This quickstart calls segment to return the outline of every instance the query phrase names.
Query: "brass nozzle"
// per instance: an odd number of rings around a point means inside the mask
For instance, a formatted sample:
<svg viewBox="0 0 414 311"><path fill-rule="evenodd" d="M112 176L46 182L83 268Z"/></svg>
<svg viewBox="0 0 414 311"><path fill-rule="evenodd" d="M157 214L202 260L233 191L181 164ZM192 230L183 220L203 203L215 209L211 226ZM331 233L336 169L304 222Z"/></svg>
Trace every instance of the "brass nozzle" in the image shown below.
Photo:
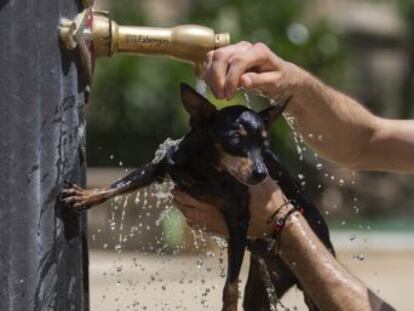
<svg viewBox="0 0 414 311"><path fill-rule="evenodd" d="M223 33L215 34L213 29L196 25L182 25L170 28L139 27L127 26L120 26L109 18L108 13L95 11L94 13L92 29L92 38L94 53L95 57L106 56L110 56L121 53L147 55L159 55L169 57L194 64L198 69L202 64L208 51L229 45L230 41L230 37L228 33Z"/></svg>

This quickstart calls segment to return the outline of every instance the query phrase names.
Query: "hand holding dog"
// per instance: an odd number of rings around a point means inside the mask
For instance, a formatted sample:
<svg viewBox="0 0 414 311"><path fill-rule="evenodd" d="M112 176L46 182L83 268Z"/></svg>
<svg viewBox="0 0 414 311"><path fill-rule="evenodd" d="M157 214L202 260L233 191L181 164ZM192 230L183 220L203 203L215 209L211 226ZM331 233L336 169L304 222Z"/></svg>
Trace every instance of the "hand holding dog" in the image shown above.
<svg viewBox="0 0 414 311"><path fill-rule="evenodd" d="M271 178L267 178L263 183L249 187L250 201L250 222L248 230L248 235L253 238L268 236L272 234L272 226L269 220L274 213L286 202L286 198L276 183ZM228 236L227 228L222 215L216 206L197 200L188 194L177 189L173 190L174 202L183 214L190 226L200 228L211 233L226 237Z"/></svg>

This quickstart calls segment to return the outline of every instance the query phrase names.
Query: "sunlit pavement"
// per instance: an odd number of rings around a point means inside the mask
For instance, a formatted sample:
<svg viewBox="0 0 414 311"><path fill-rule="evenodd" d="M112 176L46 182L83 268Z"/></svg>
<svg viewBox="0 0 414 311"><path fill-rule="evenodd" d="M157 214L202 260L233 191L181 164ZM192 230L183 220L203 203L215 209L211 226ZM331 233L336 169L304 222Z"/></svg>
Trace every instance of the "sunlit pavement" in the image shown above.
<svg viewBox="0 0 414 311"><path fill-rule="evenodd" d="M107 251L92 250L90 254L90 284L92 310L109 311L122 310L221 310L221 291L225 279L220 276L221 272L218 253L214 257L180 256L167 256L163 257L135 252L124 252L120 254ZM355 236L351 233L334 233L333 239L338 249L340 261L351 271L400 311L413 311L414 300L411 294L414 287L414 234L388 234L371 232L367 234L359 234ZM300 292L293 289L282 301L291 310L306 310L302 301L302 296ZM247 266L246 260L242 274L242 279L246 280Z"/></svg>

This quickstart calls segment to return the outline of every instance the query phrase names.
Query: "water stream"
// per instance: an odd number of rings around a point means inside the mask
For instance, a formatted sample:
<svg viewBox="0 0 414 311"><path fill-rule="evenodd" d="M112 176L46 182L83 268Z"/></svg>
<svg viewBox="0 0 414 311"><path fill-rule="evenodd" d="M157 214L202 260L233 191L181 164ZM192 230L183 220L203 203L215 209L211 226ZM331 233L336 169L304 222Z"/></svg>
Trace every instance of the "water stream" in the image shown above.
<svg viewBox="0 0 414 311"><path fill-rule="evenodd" d="M195 88L198 93L205 97L207 97L207 93L208 89L207 83L202 79L200 78L196 78L196 84Z"/></svg>
<svg viewBox="0 0 414 311"><path fill-rule="evenodd" d="M276 292L275 287L273 284L267 265L265 261L262 257L258 257L259 266L265 285L268 297L270 304L270 311L278 311L278 307L276 306L280 306L284 311L289 311L290 309L285 306L277 295Z"/></svg>

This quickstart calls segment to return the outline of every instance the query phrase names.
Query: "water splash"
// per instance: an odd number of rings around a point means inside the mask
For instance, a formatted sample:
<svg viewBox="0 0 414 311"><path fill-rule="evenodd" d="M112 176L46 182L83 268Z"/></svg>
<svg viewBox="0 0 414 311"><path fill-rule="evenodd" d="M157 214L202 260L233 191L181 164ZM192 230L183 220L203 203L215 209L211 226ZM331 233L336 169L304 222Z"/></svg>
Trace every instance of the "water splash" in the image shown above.
<svg viewBox="0 0 414 311"><path fill-rule="evenodd" d="M352 176L351 183L353 186L356 182L356 172L354 171L352 171Z"/></svg>
<svg viewBox="0 0 414 311"><path fill-rule="evenodd" d="M297 153L299 157L299 160L302 161L304 160L304 152L306 151L306 147L304 144L304 140L302 136L297 132L295 122L296 124L296 122L295 118L291 115L285 112L283 114L287 123L291 129L293 134L294 144L295 144Z"/></svg>
<svg viewBox="0 0 414 311"><path fill-rule="evenodd" d="M156 164L157 163L163 159L168 151L171 147L178 146L180 142L181 142L183 138L181 138L176 140L170 139L172 138L167 138L164 142L160 144L158 148L155 152L155 155L153 161L152 159L152 163Z"/></svg>
<svg viewBox="0 0 414 311"><path fill-rule="evenodd" d="M196 84L195 88L197 92L201 95L205 97L207 97L207 86L206 82L202 79L200 78L196 78Z"/></svg>
<svg viewBox="0 0 414 311"><path fill-rule="evenodd" d="M364 256L366 255L360 254L355 254L357 255L353 255L352 258L356 260L363 261L364 261L366 257Z"/></svg>
<svg viewBox="0 0 414 311"><path fill-rule="evenodd" d="M259 265L260 270L262 275L269 301L269 303L270 311L276 311L278 310L277 306L279 305L282 309L282 310L289 311L289 307L288 309L280 300L276 293L276 290L271 278L268 268L264 259L260 256L257 257L257 258Z"/></svg>
<svg viewBox="0 0 414 311"><path fill-rule="evenodd" d="M120 224L119 233L119 243L121 246L121 248L122 250L123 242L127 240L125 239L123 239L124 223L126 211L126 209L128 202L129 197L127 194L124 199L124 202L122 206L122 211Z"/></svg>
<svg viewBox="0 0 414 311"><path fill-rule="evenodd" d="M242 93L244 97L244 103L247 108L252 109L250 98L247 92L245 91L242 92Z"/></svg>

